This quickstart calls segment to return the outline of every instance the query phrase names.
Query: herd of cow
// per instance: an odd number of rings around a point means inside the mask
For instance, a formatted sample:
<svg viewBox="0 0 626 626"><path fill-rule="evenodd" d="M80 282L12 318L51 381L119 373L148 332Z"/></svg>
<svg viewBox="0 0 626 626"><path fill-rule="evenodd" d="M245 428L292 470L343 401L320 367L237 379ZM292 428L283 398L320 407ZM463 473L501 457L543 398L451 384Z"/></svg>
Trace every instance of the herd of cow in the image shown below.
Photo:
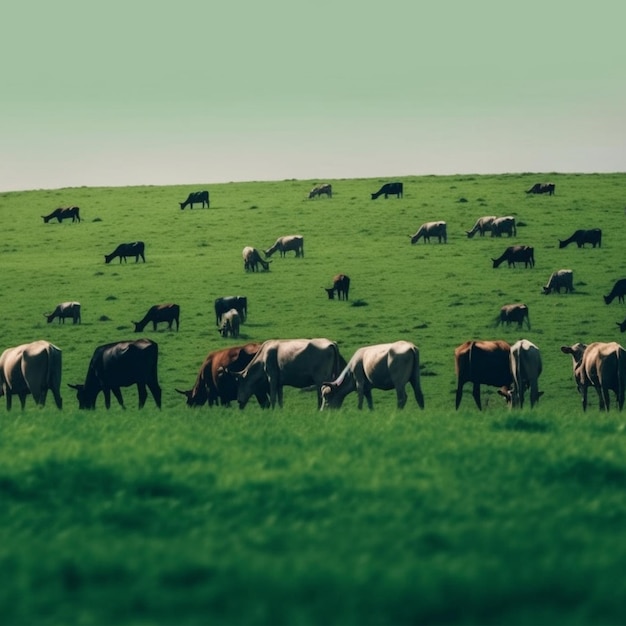
<svg viewBox="0 0 626 626"><path fill-rule="evenodd" d="M356 390L358 407L362 409L364 398L372 409L372 389L395 390L399 409L407 403L406 384L411 385L417 405L424 409L424 396L421 390L418 346L406 341L360 347L347 362L334 342L326 338L306 339L271 340L216 350L206 356L191 390L175 390L186 397L187 406L228 405L236 400L242 409L253 395L261 407L283 406L283 386L316 389L318 409L341 407L346 396ZM480 385L495 386L511 407L523 407L526 390L530 390L530 405L534 406L541 395L538 382L542 369L540 348L524 338L511 345L504 341L466 341L455 349L456 409L461 405L464 384L470 382L476 406L481 409ZM138 386L139 409L145 405L148 389L160 409L162 392L158 380L158 344L144 338L98 346L91 357L84 383L68 385L75 390L80 409L93 409L101 391L108 410L112 393L122 407L121 387ZM43 405L50 390L58 408L62 407L61 389L62 351L48 341L41 340L7 349L0 355L0 395L5 395L7 409L11 409L13 396L18 396L23 409L28 393L36 403ZM601 409L610 409L609 391L614 392L619 410L623 408L626 385L626 350L617 342L563 345L561 351L572 356L574 379L586 410L589 386L596 389ZM240 326L247 318L247 297L231 296L215 299L216 324L223 336L238 336ZM243 249L244 270L270 269L268 258L278 250L282 257L289 251L305 256L302 235L281 236L262 256L256 248L247 247ZM466 234L470 238L475 235L516 236L515 217L482 216ZM135 332L142 332L149 323L179 327L180 306L170 303L152 306L140 322L133 322ZM500 258L492 259L494 269L506 260L510 266L519 261L534 267L534 248L526 246L510 246ZM503 305L496 323L530 324L528 307L522 303ZM445 221L424 223L411 238L411 243L437 237L440 243L448 241ZM72 319L74 324L81 323L81 306L77 301L60 303L52 313L44 314L48 321ZM566 240L559 241L560 249L570 244L601 246L601 229L578 230ZM573 270L560 270L552 274L543 292L573 291ZM121 245L104 259L106 263L119 256L120 264L128 256L145 259L143 241ZM343 273L333 277L333 287L326 289L329 298L348 299L350 278ZM78 207L67 207L42 217L46 223L52 218L80 220ZM387 183L371 197L403 195L403 183ZM616 297L623 303L626 292L626 279L620 279L604 300L607 305ZM179 207L200 203L209 207L209 192L192 193ZM539 183L526 192L555 194L554 183ZM326 183L311 190L309 199L324 194L332 198L332 187ZM626 320L617 325L626 332Z"/></svg>

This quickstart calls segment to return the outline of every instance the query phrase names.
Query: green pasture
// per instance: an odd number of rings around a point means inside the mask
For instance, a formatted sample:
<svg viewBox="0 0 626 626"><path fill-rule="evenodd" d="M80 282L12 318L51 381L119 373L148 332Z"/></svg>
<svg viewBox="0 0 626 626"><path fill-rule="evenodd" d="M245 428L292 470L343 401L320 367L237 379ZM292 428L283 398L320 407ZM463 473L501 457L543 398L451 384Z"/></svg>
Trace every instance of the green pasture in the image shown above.
<svg viewBox="0 0 626 626"><path fill-rule="evenodd" d="M369 199L385 180L279 181L169 187L77 188L0 194L0 289L3 296L0 349L43 338L63 349L63 410L15 405L8 414L0 397L0 624L202 623L243 624L623 623L626 588L621 576L626 560L626 423L622 412L599 413L594 392L585 415L572 378L571 359L558 348L579 341L625 341L616 324L626 316L624 304L605 305L602 298L626 272L626 175L521 175L404 177L404 199ZM355 395L339 411L318 413L314 394L287 388L283 410L263 411L255 406L187 409L176 388L190 389L207 352L239 342L323 336L336 341L347 360L359 346L406 338L420 347L425 410L419 411L411 395L405 411L396 410L394 393L373 390L374 411L357 412ZM468 339L504 339L512 343L523 336L538 344L545 364L539 387L545 393L536 409L510 412L493 389L483 389L483 413L476 410L468 384L460 411L454 412L454 347ZM66 383L83 382L95 346L141 335L158 341L163 410L156 411L152 397L140 413L135 388L123 389L126 406L82 412ZM240 252L247 244L263 249L285 234L303 234L305 258L274 256L268 272L245 273ZM247 295L250 313L239 340L219 337L212 301L222 295ZM151 305L166 301L181 305L180 332L147 328L136 336L131 321L140 319ZM516 238L465 237L477 217L514 214L519 226ZM535 246L536 268L492 268L491 260L514 242ZM516 301L528 304L532 329L494 326L501 305ZM66 299L82 302L82 325L47 323L42 314ZM425 221L446 220L449 242L411 245L408 237ZM118 243L144 240L147 263L103 263ZM602 228L602 248L557 247L575 228ZM541 295L552 270L573 269L575 293ZM339 271L351 276L350 302L328 300L324 290ZM41 216L68 204L80 206L82 223L43 223ZM179 210L189 191L209 189L212 207ZM556 183L555 197L527 195L524 190L545 179ZM307 199L316 182L332 182L333 198Z"/></svg>

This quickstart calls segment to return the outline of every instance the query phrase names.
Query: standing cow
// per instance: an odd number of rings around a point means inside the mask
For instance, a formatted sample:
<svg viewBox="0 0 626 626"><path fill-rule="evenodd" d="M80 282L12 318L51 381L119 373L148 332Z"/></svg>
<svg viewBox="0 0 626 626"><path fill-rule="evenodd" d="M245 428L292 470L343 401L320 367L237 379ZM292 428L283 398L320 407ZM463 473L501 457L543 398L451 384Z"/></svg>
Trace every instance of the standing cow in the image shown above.
<svg viewBox="0 0 626 626"><path fill-rule="evenodd" d="M371 199L373 200L378 198L379 196L384 195L385 199L387 199L389 195L395 195L398 199L403 197L403 182L392 182L390 183L383 184L381 188L376 192L371 194Z"/></svg>
<svg viewBox="0 0 626 626"><path fill-rule="evenodd" d="M247 317L247 296L226 296L222 297L216 298L214 302L214 306L216 317L216 325L220 325L222 320L222 316L228 311L234 308L239 312L241 324L245 322Z"/></svg>
<svg viewBox="0 0 626 626"><path fill-rule="evenodd" d="M312 189L309 194L309 199L316 197L320 197L321 195L325 195L329 198L332 198L332 184L319 184Z"/></svg>
<svg viewBox="0 0 626 626"><path fill-rule="evenodd" d="M48 314L44 313L44 317L46 317L48 323L50 323L56 318L61 322L65 323L65 318L71 318L74 324L81 323L81 306L79 302L72 301L74 302L64 302L57 305L52 313Z"/></svg>
<svg viewBox="0 0 626 626"><path fill-rule="evenodd" d="M545 295L549 294L553 291L560 293L561 288L564 288L566 293L570 293L574 290L573 283L573 271L570 269L562 269L552 273L547 284L543 288L543 292Z"/></svg>
<svg viewBox="0 0 626 626"><path fill-rule="evenodd" d="M505 323L509 325L514 322L518 323L518 326L521 330L524 320L526 320L528 328L530 330L529 310L527 305L522 303L511 304L503 305L497 318L496 319L496 327Z"/></svg>
<svg viewBox="0 0 626 626"><path fill-rule="evenodd" d="M597 228L586 230L580 229L575 231L567 240L559 240L559 248L562 249L568 246L570 243L575 242L578 248L582 248L587 243L592 244L594 249L596 246L601 247L602 235L602 229Z"/></svg>
<svg viewBox="0 0 626 626"><path fill-rule="evenodd" d="M526 191L527 194L543 194L554 195L555 191L555 183L535 183L531 188Z"/></svg>
<svg viewBox="0 0 626 626"><path fill-rule="evenodd" d="M281 257L285 257L288 251L294 251L296 257L304 257L303 236L299 235L289 235L287 236L279 237L271 247L264 251L266 258L270 257L277 251L279 251Z"/></svg>
<svg viewBox="0 0 626 626"><path fill-rule="evenodd" d="M416 233L410 236L411 240L411 244L416 244L422 236L425 243L430 241L430 237L437 237L439 243L447 243L447 225L445 221L435 221L422 224L416 232Z"/></svg>
<svg viewBox="0 0 626 626"><path fill-rule="evenodd" d="M238 310L233 308L223 314L219 331L222 337L228 337L229 335L235 338L239 336L240 324L240 316Z"/></svg>
<svg viewBox="0 0 626 626"><path fill-rule="evenodd" d="M148 323L152 323L154 332L157 330L157 323L164 322L168 324L168 329L171 330L175 321L177 332L179 328L180 307L178 304L168 303L166 304L153 305L139 322L132 322L134 325L134 332L142 332Z"/></svg>
<svg viewBox="0 0 626 626"><path fill-rule="evenodd" d="M507 234L508 237L517 236L516 221L514 216L505 216L501 217L497 217L493 222L491 226L491 237L502 237L503 234Z"/></svg>
<svg viewBox="0 0 626 626"><path fill-rule="evenodd" d="M200 203L203 209L206 203L206 208L209 208L209 192L205 190L203 191L193 192L188 195L187 199L183 202L179 203L182 211L188 205L192 210L194 204Z"/></svg>
<svg viewBox="0 0 626 626"><path fill-rule="evenodd" d="M511 246L507 247L502 255L497 259L491 259L493 263L493 268L498 268L500 264L506 260L510 268L511 266L515 267L515 262L524 262L525 268L529 266L533 268L535 263L534 254L534 248L532 247L521 245Z"/></svg>
<svg viewBox="0 0 626 626"><path fill-rule="evenodd" d="M344 274L338 274L333 277L333 287L329 288L324 288L327 293L329 299L334 299L335 293L336 293L339 300L343 299L347 301L348 299L350 284L350 278Z"/></svg>
<svg viewBox="0 0 626 626"><path fill-rule="evenodd" d="M468 238L473 238L476 233L478 232L482 238L486 232L492 230L492 226L494 221L496 220L496 216L483 216L478 218L476 222L470 231L466 231Z"/></svg>
<svg viewBox="0 0 626 626"><path fill-rule="evenodd" d="M538 390L538 379L542 371L542 363L540 351L536 345L525 339L521 339L510 347L510 365L513 382L510 388L502 388L497 392L504 396L511 408L523 408L525 390L530 389L531 408L535 406L543 392Z"/></svg>
<svg viewBox="0 0 626 626"><path fill-rule="evenodd" d="M127 262L127 256L135 256L136 262L137 263L140 256L145 264L145 244L141 241L136 242L119 244L111 254L105 255L105 263L109 264L114 258L119 257L120 263Z"/></svg>
<svg viewBox="0 0 626 626"><path fill-rule="evenodd" d="M80 211L79 207L75 206L69 207L56 209L46 216L42 216L45 224L54 219L56 219L60 223L65 219L70 219L74 222L80 222Z"/></svg>
<svg viewBox="0 0 626 626"><path fill-rule="evenodd" d="M617 297L619 303L623 303L626 295L626 278L624 278L617 280L611 291L607 296L603 296L605 304L609 305L613 300L613 299Z"/></svg>
<svg viewBox="0 0 626 626"><path fill-rule="evenodd" d="M255 247L247 246L242 249L242 255L244 263L244 270L246 271L250 270L253 272L257 272L259 263L265 271L269 270L269 266L272 261L264 261L259 251Z"/></svg>

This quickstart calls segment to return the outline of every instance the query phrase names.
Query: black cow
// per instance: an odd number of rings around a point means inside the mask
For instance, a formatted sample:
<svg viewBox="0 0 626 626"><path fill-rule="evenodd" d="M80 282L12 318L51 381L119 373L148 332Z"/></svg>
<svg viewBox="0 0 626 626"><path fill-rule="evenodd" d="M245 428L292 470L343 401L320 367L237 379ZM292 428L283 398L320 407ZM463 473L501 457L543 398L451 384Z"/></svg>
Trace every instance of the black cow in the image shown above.
<svg viewBox="0 0 626 626"><path fill-rule="evenodd" d="M601 248L602 232L598 227L593 229L585 230L581 229L577 230L566 240L559 240L559 247L560 249L564 248L574 241L577 244L578 248L584 247L586 243L592 244L593 248L595 248L597 244Z"/></svg>
<svg viewBox="0 0 626 626"><path fill-rule="evenodd" d="M503 305L497 318L496 319L496 327L501 324L505 324L509 325L514 322L517 322L519 328L521 329L525 319L529 330L530 329L529 310L527 305L522 303L511 304Z"/></svg>
<svg viewBox="0 0 626 626"><path fill-rule="evenodd" d="M621 322L618 322L616 323L622 333L625 332L626 332L626 319L624 319L624 321L620 323Z"/></svg>
<svg viewBox="0 0 626 626"><path fill-rule="evenodd" d="M162 322L168 322L168 329L171 330L174 322L176 322L176 330L178 331L179 327L180 305L169 303L167 304L153 305L148 311L141 321L137 322L131 322L135 325L134 332L142 332L147 324L152 322L154 332L157 328L157 323Z"/></svg>
<svg viewBox="0 0 626 626"><path fill-rule="evenodd" d="M194 203L201 203L203 209L205 204L208 209L209 207L209 192L205 190L206 191L202 191L194 192L190 193L185 201L179 204L182 211L188 204L192 210Z"/></svg>
<svg viewBox="0 0 626 626"><path fill-rule="evenodd" d="M535 265L534 256L534 248L528 246L518 245L516 246L511 246L507 247L504 253L497 259L492 258L493 264L493 268L497 268L502 262L506 260L510 268L512 264L514 268L516 262L524 262L527 268L530 264L531 269Z"/></svg>
<svg viewBox="0 0 626 626"><path fill-rule="evenodd" d="M157 368L158 362L158 344L148 339L141 339L134 341L123 341L99 346L95 350L91 359L84 384L68 385L76 390L80 409L94 409L97 397L101 391L104 393L106 409L110 408L112 391L121 406L125 409L120 388L137 384L139 399L139 409L144 407L147 397L146 385L150 390L158 408L161 408L161 389L158 382Z"/></svg>
<svg viewBox="0 0 626 626"><path fill-rule="evenodd" d="M231 309L236 309L240 316L241 323L246 322L247 312L247 296L226 296L226 297L215 298L214 304L216 319L216 325L220 326L222 316Z"/></svg>
<svg viewBox="0 0 626 626"><path fill-rule="evenodd" d="M135 256L137 264L140 255L145 264L145 254L144 256L145 244L141 241L131 243L125 243L118 245L116 249L110 254L105 256L105 263L109 264L114 258L119 257L121 264L122 260L127 263L127 256Z"/></svg>
<svg viewBox="0 0 626 626"><path fill-rule="evenodd" d="M377 192L371 194L371 199L377 199L379 196L384 194L385 199L387 199L389 195L396 195L397 199L403 197L403 182L393 182L384 184Z"/></svg>
<svg viewBox="0 0 626 626"><path fill-rule="evenodd" d="M527 195L528 193L539 194L543 194L547 193L550 195L554 195L555 191L555 183L537 183L532 187L526 191Z"/></svg>
<svg viewBox="0 0 626 626"><path fill-rule="evenodd" d="M72 223L76 221L80 222L79 207L75 206L70 207L62 208L58 208L53 211L47 216L42 216L44 223L48 223L51 220L56 218L60 224L64 219L72 219Z"/></svg>
<svg viewBox="0 0 626 626"><path fill-rule="evenodd" d="M617 281L614 285L609 295L604 297L605 304L610 304L616 296L618 298L618 302L623 303L626 295L626 278L622 278Z"/></svg>
<svg viewBox="0 0 626 626"><path fill-rule="evenodd" d="M329 288L324 288L328 295L328 299L334 299L335 293L336 292L338 299L341 300L343 299L348 300L349 291L350 285L350 279L347 275L343 274L338 274L333 277L333 287Z"/></svg>

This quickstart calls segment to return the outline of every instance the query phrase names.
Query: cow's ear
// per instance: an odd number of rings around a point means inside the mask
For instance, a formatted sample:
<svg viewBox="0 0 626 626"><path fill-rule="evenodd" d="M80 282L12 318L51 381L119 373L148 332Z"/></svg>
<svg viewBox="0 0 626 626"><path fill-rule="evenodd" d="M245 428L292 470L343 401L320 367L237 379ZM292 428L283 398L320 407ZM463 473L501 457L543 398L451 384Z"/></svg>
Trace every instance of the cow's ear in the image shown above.
<svg viewBox="0 0 626 626"><path fill-rule="evenodd" d="M76 390L80 390L85 386L81 384L76 385L70 384L68 382L68 387Z"/></svg>
<svg viewBox="0 0 626 626"><path fill-rule="evenodd" d="M567 346L561 346L561 351L566 354L573 354L571 347Z"/></svg>

